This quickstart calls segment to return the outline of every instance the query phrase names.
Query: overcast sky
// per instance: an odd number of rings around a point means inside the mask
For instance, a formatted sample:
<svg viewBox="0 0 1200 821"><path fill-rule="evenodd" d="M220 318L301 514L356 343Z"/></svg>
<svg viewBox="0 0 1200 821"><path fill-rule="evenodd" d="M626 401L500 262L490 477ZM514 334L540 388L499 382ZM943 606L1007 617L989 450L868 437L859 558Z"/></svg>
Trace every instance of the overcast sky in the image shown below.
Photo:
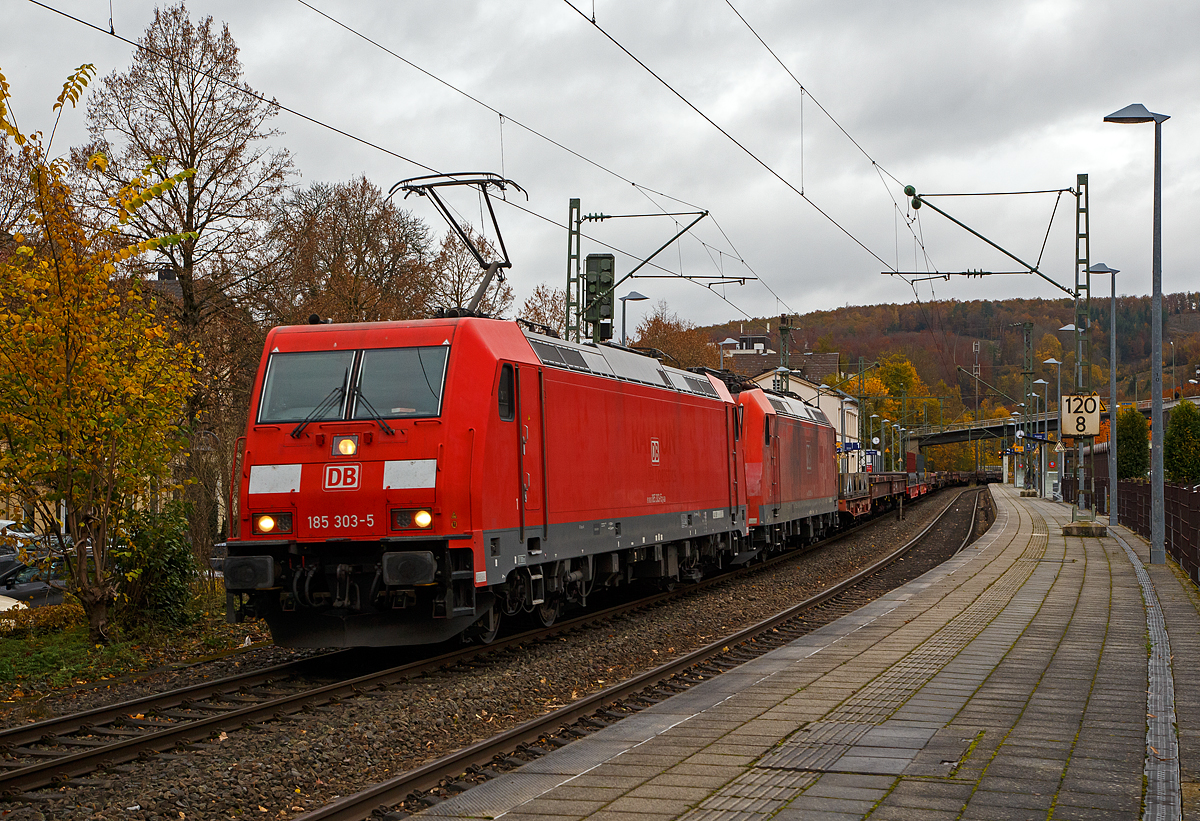
<svg viewBox="0 0 1200 821"><path fill-rule="evenodd" d="M563 0L312 1L312 5L504 114L596 163L587 163L446 87L293 0L193 0L189 11L227 22L240 49L246 83L289 107L442 172L501 171L529 192L527 207L545 220L502 205L498 212L519 300L539 284L564 285L568 199L579 197L584 213L634 214L705 209L712 216L657 259L670 271L694 277L758 277L763 281L709 288L679 279L636 279L625 283L699 324L851 305L914 301L914 287L881 271L1014 270L1018 267L927 208L914 223L901 189L910 183L923 193L1011 191L1072 188L1080 172L1091 177L1092 260L1120 269L1119 293L1150 293L1153 125L1106 125L1101 118L1135 101L1172 117L1163 126L1163 291L1199 290L1200 219L1200 4L1188 2L1076 0L789 2L731 1L807 90L807 96L724 0L572 0L599 26L794 188L804 190L808 202L651 76ZM49 128L52 104L66 75L84 61L96 64L100 77L129 67L132 47L23 0L0 0L0 69L9 80L21 126ZM274 121L301 174L297 185L365 175L383 188L427 171L283 112ZM935 200L938 204L1030 263L1038 259L1057 197L1050 195ZM960 299L1064 296L1053 285L1026 275L917 282L916 296ZM617 247L620 274L675 233L671 218L587 223L585 233ZM1069 287L1073 280L1074 196L1063 196L1042 259L1046 274ZM152 2L111 0L115 32L136 41L152 18ZM108 29L110 4L101 0L48 0L48 4ZM85 137L83 108L66 114L54 145L63 150ZM406 203L440 232L444 228L427 202ZM479 226L479 203L467 196L459 211ZM651 303L629 304L631 328ZM584 254L607 250L585 238Z"/></svg>

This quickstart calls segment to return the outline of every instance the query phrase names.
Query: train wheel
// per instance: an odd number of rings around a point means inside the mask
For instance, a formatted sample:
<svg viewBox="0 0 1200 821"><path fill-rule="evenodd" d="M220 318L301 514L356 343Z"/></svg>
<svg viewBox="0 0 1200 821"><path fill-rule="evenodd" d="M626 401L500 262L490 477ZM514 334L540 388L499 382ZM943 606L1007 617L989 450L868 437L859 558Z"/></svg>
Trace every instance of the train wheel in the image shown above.
<svg viewBox="0 0 1200 821"><path fill-rule="evenodd" d="M560 601L547 599L546 601L534 607L533 616L536 622L543 627L549 627L554 624L561 612L561 605Z"/></svg>
<svg viewBox="0 0 1200 821"><path fill-rule="evenodd" d="M474 623L466 632L465 636L471 640L483 645L489 645L494 641L499 631L501 622L501 614L497 605L493 604L481 618Z"/></svg>

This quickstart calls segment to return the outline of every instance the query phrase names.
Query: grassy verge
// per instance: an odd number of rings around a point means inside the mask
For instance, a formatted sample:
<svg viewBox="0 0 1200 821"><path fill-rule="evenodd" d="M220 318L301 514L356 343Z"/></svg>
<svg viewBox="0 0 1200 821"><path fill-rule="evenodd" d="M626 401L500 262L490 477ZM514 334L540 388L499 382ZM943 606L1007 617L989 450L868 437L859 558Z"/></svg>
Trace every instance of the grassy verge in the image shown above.
<svg viewBox="0 0 1200 821"><path fill-rule="evenodd" d="M0 702L13 702L59 690L123 677L166 666L183 664L245 645L247 638L252 643L270 640L265 625L259 621L236 625L226 624L224 618L224 596L218 583L215 587L203 581L196 586L193 601L194 617L187 627L179 629L144 627L122 630L114 642L97 647L89 642L86 623L77 604L60 605L54 608L37 608L37 624L20 626L8 635L0 635Z"/></svg>

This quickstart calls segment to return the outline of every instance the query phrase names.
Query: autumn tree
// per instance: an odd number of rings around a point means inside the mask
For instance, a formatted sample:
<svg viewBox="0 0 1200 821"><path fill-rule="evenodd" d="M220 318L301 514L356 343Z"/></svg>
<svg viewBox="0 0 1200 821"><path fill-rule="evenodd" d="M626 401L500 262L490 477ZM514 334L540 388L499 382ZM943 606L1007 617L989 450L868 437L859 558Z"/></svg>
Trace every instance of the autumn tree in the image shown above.
<svg viewBox="0 0 1200 821"><path fill-rule="evenodd" d="M471 252L454 232L447 232L432 263L434 276L432 293L430 299L431 305L449 308L467 306L483 279L485 271ZM492 316L500 316L512 309L515 299L511 286L497 276L490 285L478 309ZM486 260L493 260L498 258L493 245L468 228L467 234Z"/></svg>
<svg viewBox="0 0 1200 821"><path fill-rule="evenodd" d="M1149 441L1149 426L1145 417L1135 408L1130 407L1120 411L1117 418L1117 469L1118 479L1144 478L1150 466Z"/></svg>
<svg viewBox="0 0 1200 821"><path fill-rule="evenodd" d="M122 577L113 564L114 544L123 538L129 513L152 484L169 481L171 461L185 445L178 418L193 385L191 348L174 340L134 282L123 281L117 269L139 255L177 246L192 237L178 234L132 241L123 231L142 207L191 178L191 170L167 176L149 167L118 190L109 202L117 219L99 230L85 229L77 196L66 180L69 162L51 159L39 133L22 134L7 111L8 86L0 75L0 126L6 141L18 146L27 169L29 210L22 232L14 233L15 250L0 261L0 311L10 332L0 336L0 487L33 505L36 519L49 535L65 530L70 542L56 542L69 567L72 588L88 615L92 641L107 640L110 611ZM86 64L68 79L54 109L77 102L94 69ZM96 155L89 166L103 172L106 158Z"/></svg>
<svg viewBox="0 0 1200 821"><path fill-rule="evenodd" d="M566 321L566 293L564 289L553 288L543 283L538 285L523 304L518 316L527 321L548 327L560 336L565 335Z"/></svg>
<svg viewBox="0 0 1200 821"><path fill-rule="evenodd" d="M29 159L27 153L17 149L10 148L7 141L0 141L0 246L6 246L11 240L12 235L25 218L32 204L31 197L32 188L29 184ZM9 250L5 247L0 247L0 258Z"/></svg>
<svg viewBox="0 0 1200 821"><path fill-rule="evenodd" d="M340 322L356 322L421 318L429 314L429 297L435 286L428 227L422 220L398 206L364 176L339 184L316 183L291 193L274 211L269 231L274 261L267 275L270 283L259 290L259 311L269 324L303 323L311 313Z"/></svg>
<svg viewBox="0 0 1200 821"><path fill-rule="evenodd" d="M631 347L656 350L666 354L668 364L681 368L708 366L716 368L718 361L718 353L705 331L671 311L666 301L659 301L652 312L643 317L636 328L636 339L630 342Z"/></svg>
<svg viewBox="0 0 1200 821"><path fill-rule="evenodd" d="M1181 402L1171 410L1169 422L1164 435L1163 448L1164 476L1168 482L1183 484L1200 484L1200 411L1192 402Z"/></svg>
<svg viewBox="0 0 1200 821"><path fill-rule="evenodd" d="M181 340L199 345L207 362L226 358L231 325L234 343L255 333L241 305L251 282L267 260L264 226L293 169L287 150L270 150L265 143L280 133L268 125L279 110L244 83L238 49L227 26L215 24L211 16L193 22L184 3L156 10L128 69L103 77L88 104L90 144L74 152L77 168L89 156L101 151L110 158L106 171L82 175L92 201L103 203L148 166L150 183L162 180L175 168L195 168L195 175L129 215L127 235L145 239L166 235L183 235L189 238L177 245L159 248L143 264L148 273L165 270L174 283L162 306L173 308ZM187 402L186 415L195 440L184 471L201 481L187 485L192 508L192 539L201 558L206 557L213 537L212 520L218 494L214 477L229 471L197 463L215 434L223 442L246 417L240 396L228 393L227 383L201 373Z"/></svg>

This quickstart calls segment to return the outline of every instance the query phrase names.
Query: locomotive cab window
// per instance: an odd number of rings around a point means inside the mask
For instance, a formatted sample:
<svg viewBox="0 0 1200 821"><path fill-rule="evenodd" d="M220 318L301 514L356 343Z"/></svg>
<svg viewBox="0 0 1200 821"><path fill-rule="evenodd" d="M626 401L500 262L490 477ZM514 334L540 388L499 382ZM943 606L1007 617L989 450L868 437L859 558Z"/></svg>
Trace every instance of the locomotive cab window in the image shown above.
<svg viewBox="0 0 1200 821"><path fill-rule="evenodd" d="M352 415L352 419L372 419L377 415L385 418L408 417L430 417L439 415L449 348L445 346L380 349L368 349L363 352L356 399Z"/></svg>
<svg viewBox="0 0 1200 821"><path fill-rule="evenodd" d="M344 417L346 395L355 355L353 351L321 351L317 352L273 353L270 358L260 403L258 423L301 422L311 416L314 420L339 419Z"/></svg>
<svg viewBox="0 0 1200 821"><path fill-rule="evenodd" d="M515 414L513 366L509 363L502 366L497 392L498 411L500 419L504 421L513 421Z"/></svg>

